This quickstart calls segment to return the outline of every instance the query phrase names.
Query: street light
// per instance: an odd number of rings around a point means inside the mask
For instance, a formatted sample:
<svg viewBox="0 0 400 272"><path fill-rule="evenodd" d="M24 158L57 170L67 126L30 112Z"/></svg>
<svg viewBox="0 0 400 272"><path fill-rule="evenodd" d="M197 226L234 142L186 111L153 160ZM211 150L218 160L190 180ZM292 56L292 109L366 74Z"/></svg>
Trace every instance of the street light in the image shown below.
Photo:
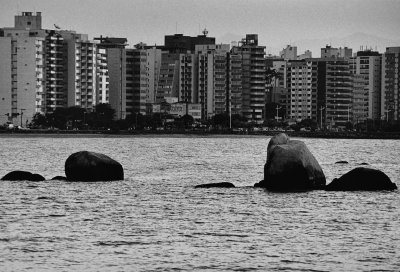
<svg viewBox="0 0 400 272"><path fill-rule="evenodd" d="M21 111L20 115L21 117L21 121L20 122L22 128L23 122L22 123L23 116L23 111L27 110L26 109L22 109L21 107L20 111Z"/></svg>
<svg viewBox="0 0 400 272"><path fill-rule="evenodd" d="M283 108L281 106L280 108L277 104L276 109L276 117L277 123L279 120L279 109Z"/></svg>
<svg viewBox="0 0 400 272"><path fill-rule="evenodd" d="M320 110L320 127L322 130L322 119L323 115L322 117L323 110L326 108L321 106L319 110Z"/></svg>
<svg viewBox="0 0 400 272"><path fill-rule="evenodd" d="M232 97L232 93L230 90L229 105L229 128L232 129L232 101L231 103Z"/></svg>

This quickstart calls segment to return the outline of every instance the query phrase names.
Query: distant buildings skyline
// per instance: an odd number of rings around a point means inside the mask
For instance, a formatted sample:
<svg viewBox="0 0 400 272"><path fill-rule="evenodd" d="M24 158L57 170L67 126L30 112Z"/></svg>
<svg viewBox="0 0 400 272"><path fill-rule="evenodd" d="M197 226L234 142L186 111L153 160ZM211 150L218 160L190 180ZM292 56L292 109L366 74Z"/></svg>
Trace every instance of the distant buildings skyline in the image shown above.
<svg viewBox="0 0 400 272"><path fill-rule="evenodd" d="M127 0L119 0L117 5L106 0L97 0L95 6L88 1L82 2L71 0L67 2L48 0L33 1L27 0L3 0L3 7L0 11L0 26L12 26L12 16L23 11L42 11L45 15L42 28L52 29L55 24L64 30L75 30L79 33L88 33L90 38L102 36L126 37L130 42L134 41L160 45L164 42L164 35L183 34L193 36L201 35L204 28L209 29L209 35L216 38L217 43L231 44L232 40L238 42L247 33L259 33L259 43L266 46L266 54L276 55L288 44L297 46L299 51L311 50L314 57L319 57L319 47L323 47L327 44L336 47L348 47L359 51L361 45L383 53L386 47L399 45L400 41L398 34L400 1L360 0L335 1L331 0L323 1L314 0L298 1L253 0L245 4L239 0L224 0L216 1L208 0L190 1L170 0L166 1L148 0L138 0L134 2Z"/></svg>
<svg viewBox="0 0 400 272"><path fill-rule="evenodd" d="M296 46L287 45L278 56L266 55L266 45L259 44L259 34L247 34L235 44L219 44L215 37L209 37L206 29L199 35L193 37L181 34L164 35L164 45L147 45L142 42L129 41L124 37L112 37L102 36L91 39L85 34L59 29L42 29L42 13L24 12L15 16L14 27L0 28L0 81L0 119L18 121L23 125L27 124L36 113L51 113L57 108L77 106L91 112L98 103L109 103L116 112L116 118L123 119L132 114L152 114L166 109L165 104L184 103L187 111L196 112L196 119L206 120L217 114L225 113L242 115L251 123L261 125L266 119L267 103L278 102L285 114L281 116L290 122L312 119L324 127L343 126L349 122L359 122L367 119L380 120L385 116L389 120L398 120L400 116L398 83L399 69L398 65L399 47L388 47L384 53L365 50L354 53L352 48L327 46L320 48L321 58L312 58L312 52L308 50L299 53Z"/></svg>

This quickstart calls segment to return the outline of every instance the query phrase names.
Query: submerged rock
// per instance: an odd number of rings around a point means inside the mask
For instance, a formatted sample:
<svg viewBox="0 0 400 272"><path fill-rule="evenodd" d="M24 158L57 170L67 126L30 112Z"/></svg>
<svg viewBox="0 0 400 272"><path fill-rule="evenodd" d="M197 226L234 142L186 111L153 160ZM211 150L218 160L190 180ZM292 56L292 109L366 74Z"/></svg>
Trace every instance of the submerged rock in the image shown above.
<svg viewBox="0 0 400 272"><path fill-rule="evenodd" d="M65 181L68 179L66 177L62 176L56 176L51 179L52 180L58 180Z"/></svg>
<svg viewBox="0 0 400 272"><path fill-rule="evenodd" d="M395 185L386 174L379 170L369 168L359 167L348 172L336 180L336 177L331 183L327 185L325 189L328 191L350 191L363 190L367 191L386 190L393 190L397 189L396 183Z"/></svg>
<svg viewBox="0 0 400 272"><path fill-rule="evenodd" d="M229 182L222 182L218 183L213 183L197 185L196 184L195 188L233 188L235 187L234 184L233 184Z"/></svg>
<svg viewBox="0 0 400 272"><path fill-rule="evenodd" d="M298 191L320 189L324 187L326 183L326 179L321 167L315 158L303 142L295 140L290 140L286 134L282 133L273 137L270 141L267 150L267 161L264 167L264 180L257 184L256 187L263 187L269 190L284 191Z"/></svg>
<svg viewBox="0 0 400 272"><path fill-rule="evenodd" d="M80 151L69 156L65 163L65 171L66 177L68 181L103 181L124 180L124 174L122 165L118 162L105 155L104 154L86 151Z"/></svg>
<svg viewBox="0 0 400 272"><path fill-rule="evenodd" d="M336 164L348 164L348 161L341 160L343 161L338 161L334 163Z"/></svg>
<svg viewBox="0 0 400 272"><path fill-rule="evenodd" d="M22 180L31 181L44 181L45 179L44 177L38 174L34 174L30 172L24 171L12 171L4 176L1 180L14 181L24 181Z"/></svg>

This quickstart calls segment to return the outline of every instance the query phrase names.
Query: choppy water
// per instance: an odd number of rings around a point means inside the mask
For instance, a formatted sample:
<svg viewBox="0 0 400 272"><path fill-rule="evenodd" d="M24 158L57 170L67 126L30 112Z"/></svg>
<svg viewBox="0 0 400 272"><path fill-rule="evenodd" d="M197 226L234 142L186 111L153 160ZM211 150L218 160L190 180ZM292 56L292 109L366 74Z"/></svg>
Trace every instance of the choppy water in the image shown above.
<svg viewBox="0 0 400 272"><path fill-rule="evenodd" d="M173 270L228 271L400 271L400 192L343 192L271 193L258 188L247 187L262 179L268 137L108 137L74 138L12 137L0 136L0 177L13 170L25 170L39 173L48 178L64 174L64 162L72 152L86 150L105 153L124 165L126 180L117 182L71 183L56 181L34 182L0 182L0 271L169 271ZM364 162L384 171L399 187L400 167L400 141L384 140L303 139L320 163L329 181ZM232 189L193 189L194 184L228 181L240 187ZM340 160L350 161L348 165L334 164Z"/></svg>

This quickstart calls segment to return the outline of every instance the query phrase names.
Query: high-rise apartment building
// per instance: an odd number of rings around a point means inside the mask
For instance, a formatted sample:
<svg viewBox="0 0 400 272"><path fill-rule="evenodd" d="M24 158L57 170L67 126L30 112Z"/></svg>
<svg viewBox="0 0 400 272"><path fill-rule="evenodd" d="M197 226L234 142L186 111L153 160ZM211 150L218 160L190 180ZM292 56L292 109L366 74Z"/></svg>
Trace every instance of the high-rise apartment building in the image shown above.
<svg viewBox="0 0 400 272"><path fill-rule="evenodd" d="M353 86L353 92L352 105L353 123L357 124L365 121L368 119L369 109L369 97L368 82L363 74L352 74Z"/></svg>
<svg viewBox="0 0 400 272"><path fill-rule="evenodd" d="M317 114L318 122L323 124L328 127L339 126L343 127L353 119L352 110L353 90L352 79L350 69L349 60L332 58L334 59L313 59L313 62L316 62L317 71L316 75L317 85L317 107L318 111L322 111L322 114ZM322 120L320 120L320 116L322 116Z"/></svg>
<svg viewBox="0 0 400 272"><path fill-rule="evenodd" d="M229 111L233 115L243 115L243 106L242 95L243 91L242 86L242 77L243 73L242 66L242 54L235 54L231 52L228 55L228 89L229 87L228 94L228 103Z"/></svg>
<svg viewBox="0 0 400 272"><path fill-rule="evenodd" d="M160 71L161 57L161 50L154 47L152 48L147 48L138 45L136 49L126 49L126 104L126 109L127 115L134 113L146 114L146 103L155 103L156 97L156 93Z"/></svg>
<svg viewBox="0 0 400 272"><path fill-rule="evenodd" d="M10 121L16 124L23 126L30 122L32 118L36 113L44 112L45 108L45 72L44 68L45 54L45 32L40 29L41 25L41 13L22 12L22 15L15 16L15 26L11 28L2 28L0 31L0 46L1 50L0 67L0 77L1 81L0 88L0 115L3 122Z"/></svg>
<svg viewBox="0 0 400 272"><path fill-rule="evenodd" d="M197 45L195 50L198 61L198 78L197 83L198 87L198 101L202 108L202 118L205 119L217 114L228 112L229 102L229 63L228 56L230 48L229 44L222 44L218 45Z"/></svg>
<svg viewBox="0 0 400 272"><path fill-rule="evenodd" d="M96 79L97 88L96 86L97 91L96 104L106 103L109 104L109 94L110 96L109 87L109 76L108 72L107 53L106 49L100 47L96 47L96 62L97 60L96 67L96 75L97 81Z"/></svg>
<svg viewBox="0 0 400 272"><path fill-rule="evenodd" d="M179 78L180 64L179 54L166 52L162 52L161 57L161 61L159 77L158 84L156 91L156 102L159 103L165 99L174 97L178 99L179 82Z"/></svg>
<svg viewBox="0 0 400 272"><path fill-rule="evenodd" d="M24 125L28 124L36 113L52 113L58 108L70 106L78 106L90 111L98 101L98 92L106 94L102 98L107 97L108 84L97 84L97 79L99 75L106 81L107 73L105 64L98 64L97 59L99 52L94 42L88 40L87 35L77 34L73 31L55 30L42 29L42 22L41 13L24 12L20 15L15 16L15 22L14 27L7 27L0 29L0 41L2 48L1 53L0 68L2 72L2 86L7 82L11 82L11 88L5 87L0 89L0 94L4 99L0 108L1 115L6 117L15 124ZM11 60L8 64L7 59Z"/></svg>
<svg viewBox="0 0 400 272"><path fill-rule="evenodd" d="M58 31L64 40L67 60L67 73L66 80L67 102L67 107L78 106L87 110L91 111L93 110L97 100L97 94L96 89L97 85L96 68L96 64L97 50L95 42L88 39L88 35L84 34L78 34L73 31Z"/></svg>
<svg viewBox="0 0 400 272"><path fill-rule="evenodd" d="M45 81L44 104L45 110L44 108L43 112L50 113L54 112L58 108L67 107L67 95L65 87L67 83L65 75L65 70L67 58L66 55L66 51L64 47L64 40L60 34L52 30L47 33L45 40L45 63L43 64L46 69Z"/></svg>
<svg viewBox="0 0 400 272"><path fill-rule="evenodd" d="M193 103L197 103L198 98L197 79L197 62L198 60L196 54L187 53L185 54L179 54L179 66L180 64L179 73L179 87L178 96L179 102Z"/></svg>
<svg viewBox="0 0 400 272"><path fill-rule="evenodd" d="M258 46L258 35L254 34L247 34L245 38L241 41L240 46L236 46L232 48L232 53L241 55L242 59L242 110L243 114L250 122L254 122L260 124L264 121L264 113L266 97L265 85L266 83L265 75L266 71L265 54L265 46Z"/></svg>
<svg viewBox="0 0 400 272"><path fill-rule="evenodd" d="M289 61L287 67L287 85L289 98L286 105L287 116L294 120L298 121L306 119L311 119L316 120L317 108L317 87L315 83L312 79L317 66L311 61Z"/></svg>
<svg viewBox="0 0 400 272"><path fill-rule="evenodd" d="M125 38L105 37L101 36L93 39L98 41L97 47L101 49L105 50L105 52L108 74L108 102L113 109L115 110L117 119L125 119L126 115L126 65L127 67L126 58L126 53L127 39Z"/></svg>
<svg viewBox="0 0 400 272"><path fill-rule="evenodd" d="M362 81L360 77L355 77L354 93L359 96L362 88L360 86L363 81L364 89L368 91L368 105L367 112L368 112L367 119L378 120L381 118L381 70L382 56L377 52L368 50L366 51L361 51L357 52L356 56L350 59L351 67L350 71L354 75L360 75L363 79ZM353 111L354 115L357 114ZM354 116L356 118L358 117Z"/></svg>
<svg viewBox="0 0 400 272"><path fill-rule="evenodd" d="M382 56L382 78L381 85L382 83L381 106L381 114L386 119L390 121L396 121L400 119L400 111L399 107L400 93L400 80L399 82L400 74L400 47L387 47L385 52Z"/></svg>

